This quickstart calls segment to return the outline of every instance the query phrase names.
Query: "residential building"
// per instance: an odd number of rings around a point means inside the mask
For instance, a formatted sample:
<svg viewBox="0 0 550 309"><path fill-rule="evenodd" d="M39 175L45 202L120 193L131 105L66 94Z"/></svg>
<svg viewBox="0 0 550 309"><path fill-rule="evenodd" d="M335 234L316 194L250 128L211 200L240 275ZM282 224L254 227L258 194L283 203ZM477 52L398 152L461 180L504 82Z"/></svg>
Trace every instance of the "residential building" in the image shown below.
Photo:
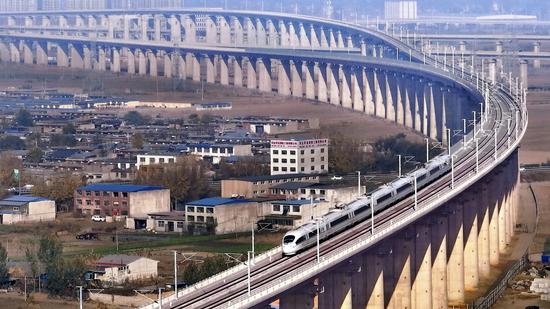
<svg viewBox="0 0 550 309"><path fill-rule="evenodd" d="M213 197L199 200L187 204L185 210L187 227L189 232L193 234L202 234L206 233L223 234L250 231L257 221L262 211L261 206L258 202L246 199Z"/></svg>
<svg viewBox="0 0 550 309"><path fill-rule="evenodd" d="M120 184L93 184L77 188L74 194L74 202L77 210L86 215L123 216L134 218L146 218L149 213L170 211L170 191L164 188L155 186L132 185Z"/></svg>
<svg viewBox="0 0 550 309"><path fill-rule="evenodd" d="M56 217L56 206L55 201L40 197L30 196L24 196L18 195L9 197L0 201L0 224L9 224L22 223L46 221L53 221Z"/></svg>
<svg viewBox="0 0 550 309"><path fill-rule="evenodd" d="M226 110L231 110L232 108L232 103L224 102L210 102L208 103L200 103L195 105L195 109L198 111L207 111Z"/></svg>
<svg viewBox="0 0 550 309"><path fill-rule="evenodd" d="M349 203L358 197L358 192L357 185L352 184L310 183L288 182L290 183L285 183L274 186L271 190L272 195L284 195L286 199L308 200L313 199L319 201L325 201L330 203L331 205L336 206ZM363 186L361 190L365 193L365 187Z"/></svg>
<svg viewBox="0 0 550 309"><path fill-rule="evenodd" d="M417 19L417 1L390 0L384 2L384 13L385 19Z"/></svg>
<svg viewBox="0 0 550 309"><path fill-rule="evenodd" d="M0 0L0 12L25 12L36 11L38 7L38 0Z"/></svg>
<svg viewBox="0 0 550 309"><path fill-rule="evenodd" d="M136 168L139 170L141 166L153 165L158 164L170 164L175 163L179 154L171 153L152 153L150 154L145 154L137 155L137 157Z"/></svg>
<svg viewBox="0 0 550 309"><path fill-rule="evenodd" d="M210 161L214 164L219 164L223 158L231 157L236 156L252 156L252 145L248 144L244 145L236 144L208 144L205 143L201 144L195 144L189 146L191 154L198 156L206 160Z"/></svg>
<svg viewBox="0 0 550 309"><path fill-rule="evenodd" d="M259 224L269 224L272 228L289 229L296 228L325 214L335 207L329 203L324 201L304 200L282 200L268 203L264 203L263 208L264 217L259 222Z"/></svg>
<svg viewBox="0 0 550 309"><path fill-rule="evenodd" d="M93 279L102 281L106 283L119 284L129 281L134 281L158 277L158 265L159 261L139 256L121 255L108 255L101 258L93 264L93 268L91 272L93 275Z"/></svg>
<svg viewBox="0 0 550 309"><path fill-rule="evenodd" d="M328 172L328 139L291 139L289 140L272 140L270 152L271 158L271 175L292 174L302 173L311 174L323 174Z"/></svg>
<svg viewBox="0 0 550 309"><path fill-rule="evenodd" d="M222 180L221 185L221 196L228 198L232 197L251 198L255 198L263 196L271 196L271 188L277 185L285 183L294 182L317 183L319 182L319 175L297 174L288 175L280 175L258 176Z"/></svg>
<svg viewBox="0 0 550 309"><path fill-rule="evenodd" d="M187 232L185 218L185 211L172 211L170 212L165 212L155 213L149 214L147 221L146 227L143 227L148 230L152 230L158 232L174 232L183 233Z"/></svg>

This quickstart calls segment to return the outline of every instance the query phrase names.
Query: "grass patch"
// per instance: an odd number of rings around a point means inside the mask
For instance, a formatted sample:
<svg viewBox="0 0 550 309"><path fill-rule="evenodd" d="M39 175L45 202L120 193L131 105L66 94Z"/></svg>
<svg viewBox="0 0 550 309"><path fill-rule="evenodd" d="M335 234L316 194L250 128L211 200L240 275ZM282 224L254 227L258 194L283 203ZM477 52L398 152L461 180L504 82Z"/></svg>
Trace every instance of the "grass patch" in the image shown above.
<svg viewBox="0 0 550 309"><path fill-rule="evenodd" d="M120 253L125 253L147 249L186 245L192 246L203 252L245 252L250 250L250 244L242 243L237 242L233 244L224 240L235 239L235 234L229 234L225 235L191 236L158 236L158 240L135 241L135 242L119 244L119 250L117 251L116 245L101 247L90 249L69 251L64 253L64 256L74 256L92 253L100 255L104 255ZM257 251L265 251L275 246L268 244L256 244ZM243 236L248 235L248 233L244 233L236 236Z"/></svg>

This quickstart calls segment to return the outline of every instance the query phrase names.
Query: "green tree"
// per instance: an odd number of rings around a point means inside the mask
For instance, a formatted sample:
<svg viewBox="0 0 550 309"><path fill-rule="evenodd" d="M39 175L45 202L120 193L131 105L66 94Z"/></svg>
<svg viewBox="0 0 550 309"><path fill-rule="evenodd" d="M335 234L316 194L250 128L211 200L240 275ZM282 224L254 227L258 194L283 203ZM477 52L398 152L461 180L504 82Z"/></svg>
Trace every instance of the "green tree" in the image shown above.
<svg viewBox="0 0 550 309"><path fill-rule="evenodd" d="M188 118L189 122L190 122L194 124L198 123L200 121L199 116L198 114L194 113L190 115L189 116Z"/></svg>
<svg viewBox="0 0 550 309"><path fill-rule="evenodd" d="M50 136L50 146L60 146L73 147L75 146L77 142L73 135L60 134L54 134Z"/></svg>
<svg viewBox="0 0 550 309"><path fill-rule="evenodd" d="M53 235L46 235L40 238L39 243L39 247L37 256L39 260L46 268L52 266L61 259L61 255L63 250L63 246L61 242L58 237L52 234Z"/></svg>
<svg viewBox="0 0 550 309"><path fill-rule="evenodd" d="M140 113L136 111L131 111L127 113L126 113L123 118L128 124L133 125L145 125L150 123L151 121L151 117L149 116L143 115Z"/></svg>
<svg viewBox="0 0 550 309"><path fill-rule="evenodd" d="M43 154L44 154L42 150L39 148L34 148L27 152L27 161L34 163L38 163L42 161Z"/></svg>
<svg viewBox="0 0 550 309"><path fill-rule="evenodd" d="M34 186L32 190L32 194L38 196L47 197L56 201L56 205L61 209L68 211L72 209L73 205L73 196L76 189L84 184L84 180L80 177L67 172L65 173L52 176L47 182L41 179L33 182Z"/></svg>
<svg viewBox="0 0 550 309"><path fill-rule="evenodd" d="M170 189L170 195L174 206L177 202L193 200L207 196L210 192L208 182L210 177L206 174L210 171L208 164L204 161L192 156L177 157L176 163L167 165L151 165L144 168L140 168L136 176L136 183L162 186Z"/></svg>
<svg viewBox="0 0 550 309"><path fill-rule="evenodd" d="M200 120L201 123L204 124L210 124L214 119L214 118L211 114L205 113L207 114L203 114Z"/></svg>
<svg viewBox="0 0 550 309"><path fill-rule="evenodd" d="M136 133L132 136L131 141L133 147L138 149L142 149L144 145L144 138L142 134L140 133Z"/></svg>
<svg viewBox="0 0 550 309"><path fill-rule="evenodd" d="M1 137L0 140L0 150L21 150L25 149L25 142L21 139L19 137L8 135L9 136Z"/></svg>
<svg viewBox="0 0 550 309"><path fill-rule="evenodd" d="M33 126L33 119L31 113L29 112L25 109L20 109L16 115L15 118L15 123L20 126L27 127Z"/></svg>
<svg viewBox="0 0 550 309"><path fill-rule="evenodd" d="M9 274L7 264L8 259L6 250L0 243L0 282L9 278Z"/></svg>
<svg viewBox="0 0 550 309"><path fill-rule="evenodd" d="M240 160L232 164L228 163L223 159L219 165L219 168L217 172L217 178L222 179L241 177L245 177L265 175L269 174L270 170L268 164L261 161L257 156L253 156L253 157Z"/></svg>
<svg viewBox="0 0 550 309"><path fill-rule="evenodd" d="M76 128L72 123L68 123L68 124L64 126L62 130L63 134L67 135L70 134L76 134Z"/></svg>

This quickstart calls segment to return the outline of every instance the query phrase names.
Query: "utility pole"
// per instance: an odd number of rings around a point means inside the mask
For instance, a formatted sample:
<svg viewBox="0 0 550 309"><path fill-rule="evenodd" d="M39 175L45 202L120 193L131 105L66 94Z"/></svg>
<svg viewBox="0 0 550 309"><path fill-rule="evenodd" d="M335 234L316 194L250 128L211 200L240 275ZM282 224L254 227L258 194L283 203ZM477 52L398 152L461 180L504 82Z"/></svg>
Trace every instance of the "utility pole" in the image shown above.
<svg viewBox="0 0 550 309"><path fill-rule="evenodd" d="M173 251L174 257L174 291L176 299L178 298L178 288L177 271L177 251L175 250Z"/></svg>
<svg viewBox="0 0 550 309"><path fill-rule="evenodd" d="M77 287L79 290L79 309L83 309L83 287L81 286L77 286Z"/></svg>

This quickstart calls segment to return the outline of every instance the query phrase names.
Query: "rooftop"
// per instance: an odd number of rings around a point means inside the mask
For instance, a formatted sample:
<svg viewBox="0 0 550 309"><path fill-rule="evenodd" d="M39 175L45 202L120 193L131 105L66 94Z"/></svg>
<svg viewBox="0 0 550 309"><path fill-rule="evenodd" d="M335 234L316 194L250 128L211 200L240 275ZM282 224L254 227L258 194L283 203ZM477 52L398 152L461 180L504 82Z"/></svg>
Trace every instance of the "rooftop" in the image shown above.
<svg viewBox="0 0 550 309"><path fill-rule="evenodd" d="M316 204L319 202L314 200L313 201L309 200L285 200L283 201L276 201L272 202L272 204L285 205L296 206L300 206L310 204Z"/></svg>
<svg viewBox="0 0 550 309"><path fill-rule="evenodd" d="M227 198L217 197L213 197L211 198L207 198L191 202L186 205L193 206L212 206L225 205L250 202L251 201L245 199Z"/></svg>
<svg viewBox="0 0 550 309"><path fill-rule="evenodd" d="M21 195L16 195L7 198L1 201L0 202L15 202L26 203L43 201L47 201L48 200L47 198L32 196L27 195L19 196Z"/></svg>
<svg viewBox="0 0 550 309"><path fill-rule="evenodd" d="M146 191L163 190L163 187L155 186L136 185L118 184L90 184L92 185L83 186L79 188L79 190L94 191L122 192L139 192Z"/></svg>
<svg viewBox="0 0 550 309"><path fill-rule="evenodd" d="M318 177L318 175L310 174L301 174L297 173L299 174L290 174L272 175L252 176L239 178L235 178L235 180L247 181L251 182L264 181L274 180L289 179L295 178L310 177Z"/></svg>
<svg viewBox="0 0 550 309"><path fill-rule="evenodd" d="M99 259L95 264L97 266L112 266L127 265L140 259L145 258L140 256L120 255L108 255ZM158 262L158 261L153 260L153 261Z"/></svg>

